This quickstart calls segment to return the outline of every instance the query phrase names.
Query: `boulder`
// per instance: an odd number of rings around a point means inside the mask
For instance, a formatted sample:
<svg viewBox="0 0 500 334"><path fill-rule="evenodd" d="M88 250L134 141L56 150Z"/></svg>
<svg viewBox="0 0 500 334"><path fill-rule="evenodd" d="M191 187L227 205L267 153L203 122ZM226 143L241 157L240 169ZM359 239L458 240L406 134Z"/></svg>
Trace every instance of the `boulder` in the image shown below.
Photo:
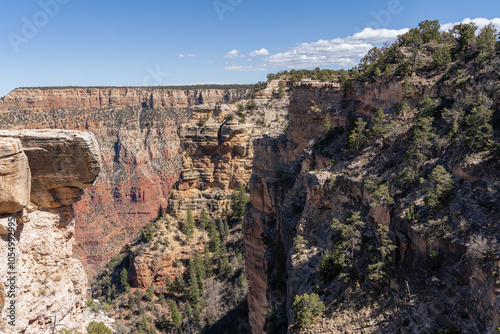
<svg viewBox="0 0 500 334"><path fill-rule="evenodd" d="M31 175L27 157L23 151L21 143L19 139L11 138L0 138L0 214L9 214L19 212L29 204L30 198Z"/></svg>
<svg viewBox="0 0 500 334"><path fill-rule="evenodd" d="M31 169L31 201L37 205L46 208L64 205L70 205L79 199L78 189L83 189L93 185L101 168L101 162L98 144L93 134L85 132L61 130L2 130L0 134L0 139L16 138L15 140L20 141L27 157L26 166L28 161Z"/></svg>

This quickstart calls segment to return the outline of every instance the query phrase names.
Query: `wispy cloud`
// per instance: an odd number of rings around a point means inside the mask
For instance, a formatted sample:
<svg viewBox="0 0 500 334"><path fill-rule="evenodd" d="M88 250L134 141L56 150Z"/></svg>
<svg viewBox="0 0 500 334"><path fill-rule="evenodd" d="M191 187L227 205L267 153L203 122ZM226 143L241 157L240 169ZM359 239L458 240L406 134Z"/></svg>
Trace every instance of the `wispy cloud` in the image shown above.
<svg viewBox="0 0 500 334"><path fill-rule="evenodd" d="M462 23L469 23L473 22L474 23L478 26L478 30L482 29L482 28L490 23L492 23L499 31L500 29L500 18L487 19L485 18L476 18L474 19L466 18L460 22L456 22L448 23L442 25L441 28L442 31L447 31L452 28L456 25Z"/></svg>
<svg viewBox="0 0 500 334"><path fill-rule="evenodd" d="M245 66L234 64L232 65L227 66L223 69L233 71L241 71L239 72L248 71L265 71L269 70L269 67L267 65L263 64L258 65L254 66L250 65L249 66Z"/></svg>
<svg viewBox="0 0 500 334"><path fill-rule="evenodd" d="M259 56L265 56L269 55L269 53L267 49L263 48L259 50L256 50L250 53L251 58L252 57Z"/></svg>
<svg viewBox="0 0 500 334"><path fill-rule="evenodd" d="M245 58L245 56L240 54L238 50L234 49L225 55L224 58L234 59L235 58Z"/></svg>
<svg viewBox="0 0 500 334"><path fill-rule="evenodd" d="M187 58L185 57L189 58L198 57L198 55L189 53L190 54L176 53L177 56L181 58Z"/></svg>

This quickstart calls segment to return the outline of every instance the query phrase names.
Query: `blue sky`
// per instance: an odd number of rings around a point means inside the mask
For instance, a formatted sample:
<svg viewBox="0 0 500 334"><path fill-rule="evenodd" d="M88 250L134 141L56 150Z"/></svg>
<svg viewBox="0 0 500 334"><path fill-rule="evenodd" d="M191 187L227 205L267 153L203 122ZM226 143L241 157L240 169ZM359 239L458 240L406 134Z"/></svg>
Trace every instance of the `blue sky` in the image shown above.
<svg viewBox="0 0 500 334"><path fill-rule="evenodd" d="M64 85L97 86L111 85L116 86L167 85L205 83L253 83L266 78L266 74L292 68L351 68L371 46L386 41L391 41L400 33L426 19L438 19L442 24L460 22L467 18L478 19L479 26L492 20L500 29L500 1L398 0L371 1L365 0L352 1L312 0L308 1L280 0L145 0L141 1L117 0L25 0L21 1L4 1L0 17L0 97L19 86L55 86Z"/></svg>

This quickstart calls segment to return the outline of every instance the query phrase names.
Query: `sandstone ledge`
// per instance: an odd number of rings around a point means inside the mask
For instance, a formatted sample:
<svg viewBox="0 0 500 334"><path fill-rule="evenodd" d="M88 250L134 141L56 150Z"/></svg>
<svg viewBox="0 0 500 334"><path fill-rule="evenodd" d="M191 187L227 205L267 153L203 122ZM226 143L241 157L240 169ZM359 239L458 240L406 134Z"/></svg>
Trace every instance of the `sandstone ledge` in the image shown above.
<svg viewBox="0 0 500 334"><path fill-rule="evenodd" d="M93 134L84 132L60 130L1 130L0 139L14 138L20 141L28 160L31 171L31 202L41 207L49 208L64 205L70 205L78 200L81 194L81 190L93 185L101 168L101 162L98 144Z"/></svg>

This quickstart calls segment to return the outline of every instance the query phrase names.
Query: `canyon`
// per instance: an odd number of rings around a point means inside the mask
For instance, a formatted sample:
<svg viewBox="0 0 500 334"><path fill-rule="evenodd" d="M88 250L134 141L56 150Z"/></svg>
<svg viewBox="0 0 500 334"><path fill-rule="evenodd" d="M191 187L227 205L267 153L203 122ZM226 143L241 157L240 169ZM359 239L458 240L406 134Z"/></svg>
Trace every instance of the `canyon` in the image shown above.
<svg viewBox="0 0 500 334"><path fill-rule="evenodd" d="M192 89L122 88L55 88L51 89L16 89L0 100L0 129L57 129L80 130L92 132L100 144L103 164L102 170L94 187L86 191L81 200L75 204L76 227L75 234L76 241L75 254L82 262L90 278L126 245L146 223L157 217L160 207L167 208L169 192L179 175L181 167L180 145L176 129L191 118L191 111L186 107L199 104L227 102L244 97L250 91L246 88L222 89Z"/></svg>
<svg viewBox="0 0 500 334"><path fill-rule="evenodd" d="M80 202L74 204L77 224L75 232L78 254L91 278L110 259L128 274L134 291L152 289L151 305L168 295L167 281L186 274L187 265L209 240L203 228L195 228L194 238L188 241L180 230L190 213L199 221L204 211L213 219L229 217L232 197L239 184L246 185L250 200L244 215L244 270L248 287L248 322L252 333L326 333L381 332L432 333L444 330L460 330L467 333L494 333L500 321L498 218L500 186L497 158L487 145L475 151L469 149L470 119L479 108L491 109L491 141L497 141L500 91L492 88L498 80L494 70L486 66L470 86L461 85L459 79L444 75L377 76L364 80L353 78L328 82L307 79L291 80L287 74L267 82L249 95L248 89L222 90L192 93L187 90L167 93L106 89L100 94L89 89L20 89L0 102L2 127L10 129L32 127L83 129L93 133L101 146L102 170L93 188L86 190ZM341 241L338 224L358 216L360 226L353 250L352 268L327 271L327 278L321 277L323 263ZM54 210L74 202L84 184L68 185L49 193L35 182L30 201ZM296 297L317 294L326 309L308 328L297 329ZM147 222L169 241L153 250L134 237ZM369 278L382 241L382 230L392 247L381 267L388 272L375 279ZM17 210L27 205L27 195L13 188L0 210ZM440 183L452 184L439 205L431 206L428 198ZM431 139L418 164L411 161L413 145L426 136ZM117 286L117 272L109 272L107 267L99 276L110 295ZM448 117L461 119L461 131L454 132ZM113 257L129 246L134 250L125 256ZM132 305L123 297L120 303L132 313ZM462 73L473 73L473 64L465 64ZM15 176L23 184L28 183L28 176ZM465 109L458 117L449 110ZM373 130L383 124L382 135ZM152 229L153 241L161 242ZM441 179L431 180L441 170ZM173 315L162 308L163 316ZM25 158L16 162L22 168Z"/></svg>

